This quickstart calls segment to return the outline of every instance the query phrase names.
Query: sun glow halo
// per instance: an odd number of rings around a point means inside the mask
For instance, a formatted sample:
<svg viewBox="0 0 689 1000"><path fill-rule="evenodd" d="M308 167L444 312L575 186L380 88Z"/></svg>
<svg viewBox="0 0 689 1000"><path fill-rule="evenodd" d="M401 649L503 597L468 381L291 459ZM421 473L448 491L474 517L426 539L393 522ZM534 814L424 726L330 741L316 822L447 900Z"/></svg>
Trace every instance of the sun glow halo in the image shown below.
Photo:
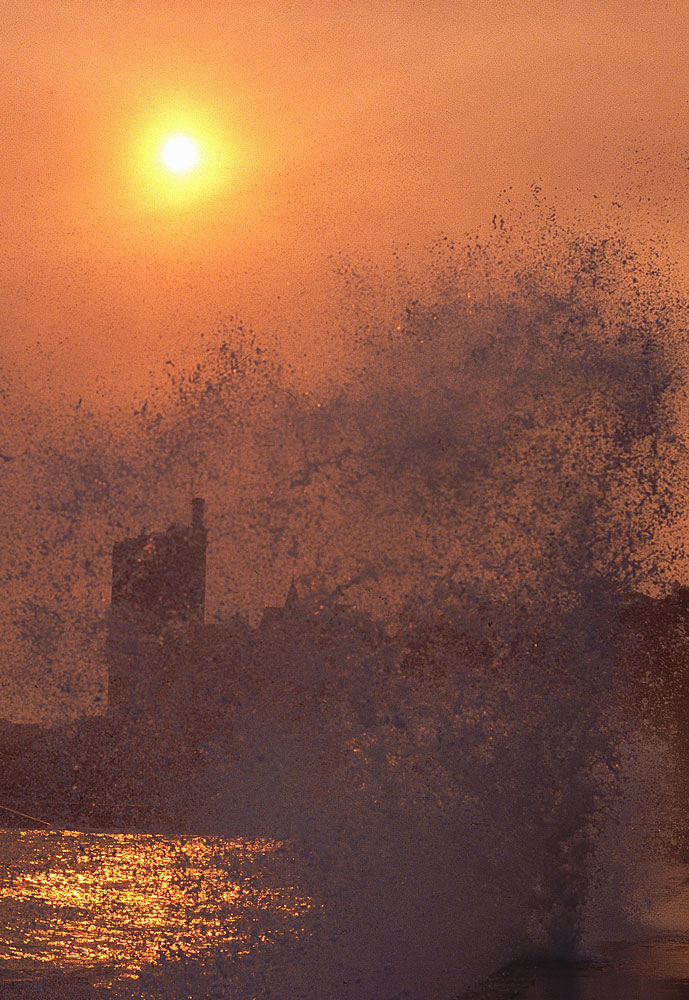
<svg viewBox="0 0 689 1000"><path fill-rule="evenodd" d="M142 104L140 113L129 124L124 164L128 176L127 183L135 210L146 214L171 213L182 221L205 218L246 172L249 162L246 143L230 124L230 110L223 116L214 111L210 98L206 103L173 95L147 99ZM151 106L156 104L158 109L152 113Z"/></svg>
<svg viewBox="0 0 689 1000"><path fill-rule="evenodd" d="M200 157L200 150L198 144L189 136L185 134L179 134L169 137L164 143L160 152L160 157L163 165L170 171L177 174L189 173L199 165Z"/></svg>

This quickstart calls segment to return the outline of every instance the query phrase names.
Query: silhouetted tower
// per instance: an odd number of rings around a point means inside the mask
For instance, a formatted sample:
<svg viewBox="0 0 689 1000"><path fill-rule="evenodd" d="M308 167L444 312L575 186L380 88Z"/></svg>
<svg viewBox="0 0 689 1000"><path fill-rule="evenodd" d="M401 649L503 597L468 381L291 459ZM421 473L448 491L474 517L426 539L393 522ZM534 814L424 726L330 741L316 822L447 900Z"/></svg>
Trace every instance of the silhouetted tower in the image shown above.
<svg viewBox="0 0 689 1000"><path fill-rule="evenodd" d="M157 696L164 679L158 676L160 659L156 652L168 637L203 624L205 605L207 533L204 521L205 503L200 497L192 500L190 525L173 524L165 532L145 534L117 542L113 546L111 603L108 627L107 651L109 674L109 708L114 711L131 708L131 702Z"/></svg>
<svg viewBox="0 0 689 1000"><path fill-rule="evenodd" d="M207 534L204 523L204 501L198 497L192 501L192 520L190 526L174 524L165 533L145 534L115 543L113 550L111 612L134 619L146 629L158 630L174 622L204 622Z"/></svg>

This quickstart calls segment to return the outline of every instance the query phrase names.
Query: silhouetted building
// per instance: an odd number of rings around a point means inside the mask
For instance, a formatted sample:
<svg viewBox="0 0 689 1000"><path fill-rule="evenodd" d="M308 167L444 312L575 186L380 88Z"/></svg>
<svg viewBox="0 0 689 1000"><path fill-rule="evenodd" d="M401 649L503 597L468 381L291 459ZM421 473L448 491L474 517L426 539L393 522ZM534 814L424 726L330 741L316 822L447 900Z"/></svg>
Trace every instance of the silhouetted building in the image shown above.
<svg viewBox="0 0 689 1000"><path fill-rule="evenodd" d="M173 524L163 533L147 533L115 543L112 562L112 593L108 624L107 649L109 692L109 712L117 714L154 706L166 699L166 690L173 680L166 666L170 658L165 654L173 638L177 646L203 627L205 603L207 533L204 521L205 500L198 498L192 500L191 525Z"/></svg>
<svg viewBox="0 0 689 1000"><path fill-rule="evenodd" d="M234 706L253 696L277 675L294 673L308 663L315 663L346 641L375 642L364 620L331 596L310 591L300 597L293 579L282 605L266 607L256 628L238 613L223 623L204 624L207 533L204 521L204 500L194 499L190 525L173 524L163 533L147 533L117 542L113 546L111 606L109 610L106 649L108 672L108 716L116 726L142 723L161 733L172 727L179 736L231 728Z"/></svg>
<svg viewBox="0 0 689 1000"><path fill-rule="evenodd" d="M296 624L298 619L303 617L303 607L293 578L283 606L268 606L264 608L259 630L270 631L283 628L286 622Z"/></svg>
<svg viewBox="0 0 689 1000"><path fill-rule="evenodd" d="M203 623L205 599L207 533L204 522L204 500L197 498L192 501L192 525L173 524L164 533L144 534L115 543L113 550L112 571L112 614L136 619L148 629L155 631L173 622L190 622Z"/></svg>

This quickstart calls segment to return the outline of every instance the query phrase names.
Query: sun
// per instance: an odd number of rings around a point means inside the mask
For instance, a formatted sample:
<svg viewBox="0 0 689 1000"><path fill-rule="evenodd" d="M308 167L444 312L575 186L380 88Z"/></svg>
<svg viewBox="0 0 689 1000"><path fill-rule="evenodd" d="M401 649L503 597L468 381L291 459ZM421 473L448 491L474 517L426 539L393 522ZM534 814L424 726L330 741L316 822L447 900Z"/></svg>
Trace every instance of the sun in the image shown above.
<svg viewBox="0 0 689 1000"><path fill-rule="evenodd" d="M185 174L189 173L198 167L201 158L199 145L192 137L186 134L174 134L165 140L160 150L160 159L165 168L175 174Z"/></svg>
<svg viewBox="0 0 689 1000"><path fill-rule="evenodd" d="M202 101L172 92L161 91L145 95L132 117L123 121L122 176L133 209L146 215L164 213L171 220L177 216L184 224L191 219L209 218L215 203L222 204L232 187L239 189L254 161L249 145L237 127L230 108L221 113L210 98Z"/></svg>

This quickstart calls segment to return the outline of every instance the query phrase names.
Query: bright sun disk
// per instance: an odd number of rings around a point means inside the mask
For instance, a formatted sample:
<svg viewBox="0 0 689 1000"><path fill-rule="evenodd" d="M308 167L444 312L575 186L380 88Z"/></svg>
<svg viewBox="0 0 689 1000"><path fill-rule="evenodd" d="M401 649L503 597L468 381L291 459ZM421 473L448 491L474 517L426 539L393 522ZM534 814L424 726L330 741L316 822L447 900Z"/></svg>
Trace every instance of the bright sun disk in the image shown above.
<svg viewBox="0 0 689 1000"><path fill-rule="evenodd" d="M197 143L188 135L179 134L171 137L166 140L162 147L160 155L162 162L167 169L177 174L186 173L194 169L199 164L200 152Z"/></svg>

